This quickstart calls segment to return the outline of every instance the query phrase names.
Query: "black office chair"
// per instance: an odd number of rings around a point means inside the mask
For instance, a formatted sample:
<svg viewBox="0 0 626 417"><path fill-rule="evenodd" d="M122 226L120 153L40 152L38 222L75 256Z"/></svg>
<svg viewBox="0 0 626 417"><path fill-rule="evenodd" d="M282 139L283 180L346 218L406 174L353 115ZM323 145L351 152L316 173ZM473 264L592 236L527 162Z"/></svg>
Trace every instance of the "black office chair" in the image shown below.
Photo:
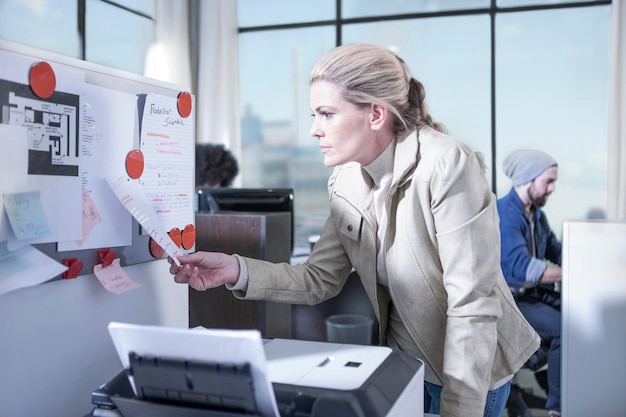
<svg viewBox="0 0 626 417"><path fill-rule="evenodd" d="M509 398L506 406L509 417L533 417L530 409L545 409L546 397L535 393L531 387L522 387L518 382L518 375L515 375L511 384L511 388ZM547 393L548 391L547 376L547 372L544 368L547 363L547 352L548 346L542 343L541 347L528 361L523 368L532 371L539 386Z"/></svg>
<svg viewBox="0 0 626 417"><path fill-rule="evenodd" d="M508 417L533 417L530 409L545 409L546 397L535 394L532 388L525 388L519 385L518 380L518 375L515 375L511 384L511 389L506 408L508 412ZM547 393L548 391L547 376L547 372L544 368L548 361L547 357L548 353L549 345L542 341L540 347L529 359L522 368L532 371L539 386ZM525 288L515 287L509 287L516 301L525 292Z"/></svg>

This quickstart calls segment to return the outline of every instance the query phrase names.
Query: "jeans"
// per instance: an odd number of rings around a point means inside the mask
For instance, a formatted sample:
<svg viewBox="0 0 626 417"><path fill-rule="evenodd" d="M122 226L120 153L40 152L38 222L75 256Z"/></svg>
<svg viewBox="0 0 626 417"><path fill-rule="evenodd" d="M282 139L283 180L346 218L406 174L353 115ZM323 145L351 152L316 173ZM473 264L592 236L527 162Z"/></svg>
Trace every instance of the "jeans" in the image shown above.
<svg viewBox="0 0 626 417"><path fill-rule="evenodd" d="M510 391L510 383L508 382L493 390L488 391L486 403L483 417L501 417L507 403ZM442 387L438 385L427 382L424 382L425 388L424 390L425 396L424 402L425 408L424 412L434 414L440 414L440 399Z"/></svg>
<svg viewBox="0 0 626 417"><path fill-rule="evenodd" d="M547 356L548 360L547 376L548 390L547 400L545 408L549 410L561 411L560 383L561 371L561 312L555 308L540 301L534 300L530 297L526 296L517 301L518 306L523 315L540 336L542 341L549 344Z"/></svg>

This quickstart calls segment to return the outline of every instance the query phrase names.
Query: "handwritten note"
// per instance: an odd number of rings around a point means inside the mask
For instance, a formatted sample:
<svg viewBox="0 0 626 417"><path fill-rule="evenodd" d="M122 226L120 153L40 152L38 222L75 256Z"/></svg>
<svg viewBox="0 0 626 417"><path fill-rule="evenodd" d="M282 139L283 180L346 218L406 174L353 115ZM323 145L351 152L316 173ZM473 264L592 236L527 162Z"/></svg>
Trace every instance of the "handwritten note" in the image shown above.
<svg viewBox="0 0 626 417"><path fill-rule="evenodd" d="M194 131L193 116L184 119L178 112L176 98L162 96L155 94L146 95L141 121L141 137L140 148L145 157L145 169L139 181L143 190L166 230L183 227L194 222L194 171L189 168L193 166L195 159Z"/></svg>
<svg viewBox="0 0 626 417"><path fill-rule="evenodd" d="M97 264L94 268L94 273L105 289L115 294L120 294L141 286L138 283L130 279L121 266L119 258L113 260L112 264L106 267L102 267L102 264Z"/></svg>
<svg viewBox="0 0 626 417"><path fill-rule="evenodd" d="M4 205L12 228L16 236L20 240L25 240L49 235L51 232L46 219L42 205L39 191L32 191L23 193L3 194Z"/></svg>
<svg viewBox="0 0 626 417"><path fill-rule="evenodd" d="M185 254L173 241L165 230L154 210L140 186L137 180L132 180L127 177L121 176L116 178L107 177L107 182L119 200L133 216L143 228L152 238L175 262L179 266L181 265L176 256Z"/></svg>

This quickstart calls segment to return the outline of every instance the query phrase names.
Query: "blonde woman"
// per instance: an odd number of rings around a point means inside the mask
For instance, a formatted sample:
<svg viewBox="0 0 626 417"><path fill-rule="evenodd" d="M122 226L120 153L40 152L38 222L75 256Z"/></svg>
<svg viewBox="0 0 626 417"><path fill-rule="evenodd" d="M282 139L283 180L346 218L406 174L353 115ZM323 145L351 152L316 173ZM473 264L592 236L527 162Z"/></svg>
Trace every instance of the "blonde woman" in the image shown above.
<svg viewBox="0 0 626 417"><path fill-rule="evenodd" d="M430 404L428 411L445 417L500 416L508 398L510 378L539 347L539 338L518 310L500 270L500 241L495 198L484 176L482 160L456 138L446 135L426 111L424 86L413 77L403 60L385 48L365 43L336 47L317 61L310 75L310 100L313 119L311 134L319 144L325 165L335 168L328 182L330 215L308 260L300 265L276 264L234 255L201 252L179 257L183 266L170 265L175 281L202 290L224 284L240 299L316 304L337 295L353 268L357 271L379 321L380 344L392 346L426 362L425 403Z"/></svg>

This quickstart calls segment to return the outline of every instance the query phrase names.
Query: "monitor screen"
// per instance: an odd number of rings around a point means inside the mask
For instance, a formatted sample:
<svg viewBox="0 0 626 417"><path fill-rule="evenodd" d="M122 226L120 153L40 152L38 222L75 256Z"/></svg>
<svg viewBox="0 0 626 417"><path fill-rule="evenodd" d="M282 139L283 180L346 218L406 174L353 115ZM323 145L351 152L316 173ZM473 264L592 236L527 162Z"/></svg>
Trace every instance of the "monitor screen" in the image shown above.
<svg viewBox="0 0 626 417"><path fill-rule="evenodd" d="M286 212L290 213L291 221L291 250L293 253L294 245L294 198L293 189L289 188L216 188L206 187L197 189L198 205L198 211L205 212L216 213L222 211L227 212L231 211L240 212Z"/></svg>

